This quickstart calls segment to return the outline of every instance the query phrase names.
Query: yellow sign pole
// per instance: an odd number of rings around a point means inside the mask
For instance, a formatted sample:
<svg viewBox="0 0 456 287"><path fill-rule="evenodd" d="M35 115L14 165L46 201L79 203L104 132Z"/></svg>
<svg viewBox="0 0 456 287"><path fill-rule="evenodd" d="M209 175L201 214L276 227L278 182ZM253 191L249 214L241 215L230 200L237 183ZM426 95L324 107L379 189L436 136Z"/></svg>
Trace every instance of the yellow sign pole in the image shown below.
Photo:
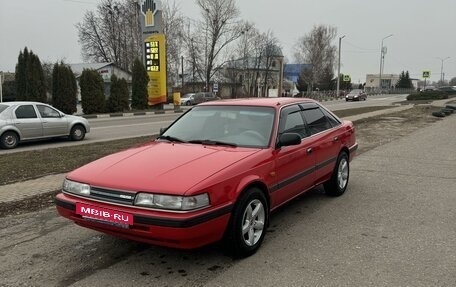
<svg viewBox="0 0 456 287"><path fill-rule="evenodd" d="M148 93L148 105L155 105L165 103L167 102L166 94L167 96L166 85L167 87L166 78L166 51L165 38L164 34L155 34L145 39L145 57L146 69L149 76Z"/></svg>

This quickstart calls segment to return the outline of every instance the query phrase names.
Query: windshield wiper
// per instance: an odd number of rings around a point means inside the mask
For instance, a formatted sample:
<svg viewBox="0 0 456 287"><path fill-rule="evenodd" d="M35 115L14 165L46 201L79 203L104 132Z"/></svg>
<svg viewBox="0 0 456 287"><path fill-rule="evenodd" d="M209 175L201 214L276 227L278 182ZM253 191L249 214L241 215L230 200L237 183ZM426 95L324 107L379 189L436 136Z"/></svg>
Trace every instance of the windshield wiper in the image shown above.
<svg viewBox="0 0 456 287"><path fill-rule="evenodd" d="M162 136L158 137L158 139L162 139L172 142L178 142L183 143L187 142L183 140L176 137L170 136L166 135L168 136Z"/></svg>
<svg viewBox="0 0 456 287"><path fill-rule="evenodd" d="M195 144L212 145L220 145L224 146L237 147L237 144L228 142L226 142L215 140L203 139L205 140L191 140L187 142L190 143Z"/></svg>

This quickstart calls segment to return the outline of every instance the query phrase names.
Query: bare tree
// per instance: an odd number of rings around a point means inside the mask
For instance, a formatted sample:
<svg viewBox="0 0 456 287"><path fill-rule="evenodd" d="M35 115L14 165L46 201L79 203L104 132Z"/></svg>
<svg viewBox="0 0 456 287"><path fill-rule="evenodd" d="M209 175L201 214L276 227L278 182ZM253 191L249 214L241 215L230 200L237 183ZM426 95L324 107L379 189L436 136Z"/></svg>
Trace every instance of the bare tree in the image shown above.
<svg viewBox="0 0 456 287"><path fill-rule="evenodd" d="M338 30L332 26L318 25L320 26L314 26L310 33L300 38L296 46L295 61L302 63L311 64L311 69L306 71L301 74L301 78L307 83L308 90L312 90L314 85L319 84L323 84L320 79L326 78L329 71L333 72L335 65L335 61L337 48L332 43L335 38Z"/></svg>
<svg viewBox="0 0 456 287"><path fill-rule="evenodd" d="M168 79L169 85L176 85L178 78L180 72L179 69L181 65L181 57L184 53L182 45L184 37L183 31L185 19L180 10L179 6L178 6L175 1L172 2L164 2L163 9L163 31L166 36L167 65Z"/></svg>
<svg viewBox="0 0 456 287"><path fill-rule="evenodd" d="M223 52L226 47L241 36L245 26L238 18L240 13L235 4L235 0L196 0L197 4L201 9L203 19L197 32L202 37L199 37L200 41L195 43L200 45L203 44L205 57L204 66L204 76L207 90L209 89L208 85L215 73L219 71L229 58L222 59ZM198 37L192 37L195 39Z"/></svg>
<svg viewBox="0 0 456 287"><path fill-rule="evenodd" d="M133 0L124 1L108 0L103 0L98 4L96 12L91 11L87 11L82 21L75 26L78 30L79 41L82 46L82 56L85 61L102 62L112 62L126 70L131 70L134 59L140 55L141 41L139 30L136 19L136 2Z"/></svg>
<svg viewBox="0 0 456 287"><path fill-rule="evenodd" d="M282 51L279 46L279 42L277 38L273 34L270 30L264 36L264 65L263 86L262 95L264 97L268 96L268 91L271 86L275 86L280 84L276 82L274 77L271 77L271 71L273 68L277 68L278 63L275 61L279 57L283 57Z"/></svg>
<svg viewBox="0 0 456 287"><path fill-rule="evenodd" d="M242 78L242 85L244 89L244 94L252 96L267 96L268 88L279 84L272 71L277 68L276 61L277 57L282 57L282 53L277 39L272 32L260 33L252 24L248 24L248 30L243 31L235 53L239 57L234 63L230 63L229 68L232 75L234 70L237 74L235 78ZM258 86L263 86L260 93Z"/></svg>

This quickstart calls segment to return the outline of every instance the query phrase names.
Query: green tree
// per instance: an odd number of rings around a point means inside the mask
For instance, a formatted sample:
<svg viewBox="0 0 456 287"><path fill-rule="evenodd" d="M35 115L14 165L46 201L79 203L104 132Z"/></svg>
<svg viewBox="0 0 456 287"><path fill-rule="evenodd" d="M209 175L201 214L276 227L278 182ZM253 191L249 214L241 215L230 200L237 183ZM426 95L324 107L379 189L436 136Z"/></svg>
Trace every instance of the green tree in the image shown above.
<svg viewBox="0 0 456 287"><path fill-rule="evenodd" d="M148 92L147 88L149 79L147 72L142 62L138 59L136 59L133 66L132 79L132 101L131 105L133 109L146 109L148 106Z"/></svg>
<svg viewBox="0 0 456 287"><path fill-rule="evenodd" d="M52 72L52 102L53 106L68 114L74 114L77 110L77 88L76 79L70 67L61 62L54 65Z"/></svg>
<svg viewBox="0 0 456 287"><path fill-rule="evenodd" d="M38 56L33 53L32 51L28 51L27 47L25 47L23 53L21 50L18 58L18 62L16 66L16 70L15 77L17 92L17 100L30 101L47 102L46 87L46 83L42 66Z"/></svg>
<svg viewBox="0 0 456 287"><path fill-rule="evenodd" d="M129 105L128 100L129 97L128 92L128 84L125 79L118 79L116 75L111 75L111 84L110 97L108 98L106 107L109 112L120 112L129 109Z"/></svg>
<svg viewBox="0 0 456 287"><path fill-rule="evenodd" d="M8 101L15 101L17 97L17 93L16 82L15 80L10 80L12 81L7 81L3 82L2 90L3 96L3 101L7 102Z"/></svg>
<svg viewBox="0 0 456 287"><path fill-rule="evenodd" d="M402 71L399 77L399 80L397 84L396 83L396 88L400 88L409 89L413 88L413 85L408 71L406 72Z"/></svg>
<svg viewBox="0 0 456 287"><path fill-rule="evenodd" d="M456 77L454 77L449 81L449 85L454 86L456 86Z"/></svg>
<svg viewBox="0 0 456 287"><path fill-rule="evenodd" d="M90 69L84 69L80 77L81 103L84 114L88 114L99 113L104 112L105 101L104 90L104 83L102 78L100 74L96 70Z"/></svg>

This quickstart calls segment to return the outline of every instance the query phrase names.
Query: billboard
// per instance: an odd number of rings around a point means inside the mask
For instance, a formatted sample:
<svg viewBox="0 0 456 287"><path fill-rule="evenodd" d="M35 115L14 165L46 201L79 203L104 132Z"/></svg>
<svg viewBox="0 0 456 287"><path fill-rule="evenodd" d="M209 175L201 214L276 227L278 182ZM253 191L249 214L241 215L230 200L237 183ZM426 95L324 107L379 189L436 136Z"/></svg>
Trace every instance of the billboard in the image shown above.
<svg viewBox="0 0 456 287"><path fill-rule="evenodd" d="M145 66L149 77L148 92L148 105L155 105L167 102L166 95L167 95L166 86L166 51L165 38L164 34L154 34L145 39L144 44Z"/></svg>

